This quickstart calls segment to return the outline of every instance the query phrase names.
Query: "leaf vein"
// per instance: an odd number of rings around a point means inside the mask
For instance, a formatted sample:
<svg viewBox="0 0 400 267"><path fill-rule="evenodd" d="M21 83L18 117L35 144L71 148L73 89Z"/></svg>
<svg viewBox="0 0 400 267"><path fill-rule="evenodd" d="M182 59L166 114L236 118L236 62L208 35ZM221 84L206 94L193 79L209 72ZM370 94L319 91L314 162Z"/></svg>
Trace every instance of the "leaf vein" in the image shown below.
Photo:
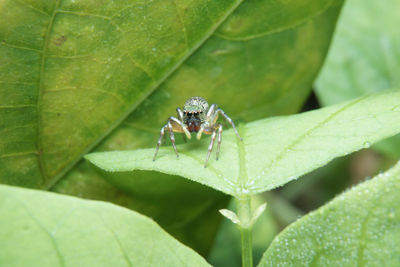
<svg viewBox="0 0 400 267"><path fill-rule="evenodd" d="M303 18L289 25L270 30L247 36L239 37L232 37L225 34L217 32L213 34L218 38L230 41L249 41L255 39L261 38L266 36L275 34L291 30L306 24L310 21L326 12L327 10L333 6L334 0L331 1L331 2L327 4L327 6L323 8L319 11L309 16Z"/></svg>
<svg viewBox="0 0 400 267"><path fill-rule="evenodd" d="M42 50L37 49L28 47L21 46L9 44L3 41L0 44L2 46L4 46L16 49L25 50L33 51L38 53L42 53Z"/></svg>
<svg viewBox="0 0 400 267"><path fill-rule="evenodd" d="M188 38L187 34L187 30L181 13L176 3L176 0L172 0L172 2L174 6L179 20L182 27L182 31L184 36L185 44L188 49L189 46Z"/></svg>
<svg viewBox="0 0 400 267"><path fill-rule="evenodd" d="M248 181L249 183L248 174L246 164L246 153L243 141L242 141L238 138L236 138L237 145L238 149L239 163L239 172L238 183L241 189L246 189ZM244 129L244 127L238 127L238 130L241 136L245 136Z"/></svg>
<svg viewBox="0 0 400 267"><path fill-rule="evenodd" d="M36 224L48 237L50 240L53 247L56 252L57 258L58 259L61 266L65 266L65 263L57 244L55 238L44 226L31 212L28 208L23 201L20 200L16 198L14 198L26 212L27 214Z"/></svg>
<svg viewBox="0 0 400 267"><path fill-rule="evenodd" d="M17 0L11 0L14 2L19 4L36 12L46 16L48 17L52 16L51 15L31 5L30 5L27 3L23 1Z"/></svg>
<svg viewBox="0 0 400 267"><path fill-rule="evenodd" d="M288 145L283 148L277 155L275 158L270 161L270 164L263 168L264 172L275 164L275 165L280 161L282 160L284 156L286 151L291 150L293 150L293 148L307 137L314 131L319 128L323 126L330 120L357 103L367 98L368 97L363 97L356 100L345 105L339 109L332 113L326 118L320 122L315 125L314 127L310 128Z"/></svg>
<svg viewBox="0 0 400 267"><path fill-rule="evenodd" d="M100 89L99 88L81 87L66 87L57 89L49 90L48 89L47 93L52 93L64 91L84 89L88 91L92 91L99 92L109 95L116 99L120 102L124 104L124 105L128 105L128 103L122 98L119 95L109 91Z"/></svg>
<svg viewBox="0 0 400 267"><path fill-rule="evenodd" d="M107 230L111 233L113 237L120 249L123 255L126 262L127 266L131 267L133 266L128 255L126 251L122 245L121 241L116 233L111 227L107 225L103 219L103 218L100 217L100 218L103 223L103 224Z"/></svg>
<svg viewBox="0 0 400 267"><path fill-rule="evenodd" d="M28 108L36 108L36 105L6 105L4 106L0 106L0 109L13 109Z"/></svg>
<svg viewBox="0 0 400 267"><path fill-rule="evenodd" d="M82 12L71 11L63 10L57 10L56 13L63 14L68 14L77 16L88 17L92 17L100 19L107 21L119 31L119 32L124 33L124 31L120 28L118 24L114 23L111 18L112 17L109 17L101 15L88 13Z"/></svg>
<svg viewBox="0 0 400 267"><path fill-rule="evenodd" d="M44 44L42 50L43 50L42 55L40 60L39 83L38 89L37 106L37 150L40 152L42 151L41 130L41 120L42 120L40 107L41 108L42 95L44 90L44 77L45 67L46 55L48 47L50 40L50 34L52 30L57 9L60 4L61 0L57 0L51 16L49 22L44 39ZM45 167L42 156L42 153L39 153L38 156L38 164L43 181L47 179L47 174L45 170Z"/></svg>
<svg viewBox="0 0 400 267"><path fill-rule="evenodd" d="M110 19L112 19L119 15L124 11L133 7L138 6L145 4L145 2L137 2L137 3L130 5L127 6L123 8L110 17Z"/></svg>
<svg viewBox="0 0 400 267"><path fill-rule="evenodd" d="M16 157L21 156L35 154L33 155L37 155L39 153L36 151L25 151L23 152L11 153L0 155L0 159L1 158Z"/></svg>
<svg viewBox="0 0 400 267"><path fill-rule="evenodd" d="M135 66L143 71L148 77L154 81L155 81L155 78L151 75L149 71L135 60L131 55L127 54L126 54L127 56Z"/></svg>

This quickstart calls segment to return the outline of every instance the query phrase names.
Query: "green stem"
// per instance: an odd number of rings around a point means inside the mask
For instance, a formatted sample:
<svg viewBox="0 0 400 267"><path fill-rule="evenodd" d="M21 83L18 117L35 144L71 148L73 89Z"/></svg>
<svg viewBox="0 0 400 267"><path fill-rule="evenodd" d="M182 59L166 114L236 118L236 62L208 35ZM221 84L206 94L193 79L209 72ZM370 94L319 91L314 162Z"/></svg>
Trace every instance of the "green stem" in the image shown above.
<svg viewBox="0 0 400 267"><path fill-rule="evenodd" d="M242 267L253 267L252 246L252 229L251 220L252 216L251 207L251 197L247 195L237 199L237 211L240 222L239 226L241 234L242 259Z"/></svg>
<svg viewBox="0 0 400 267"><path fill-rule="evenodd" d="M241 236L242 256L242 266L245 267L251 267L253 266L252 249L252 229L250 228L242 228L241 231Z"/></svg>

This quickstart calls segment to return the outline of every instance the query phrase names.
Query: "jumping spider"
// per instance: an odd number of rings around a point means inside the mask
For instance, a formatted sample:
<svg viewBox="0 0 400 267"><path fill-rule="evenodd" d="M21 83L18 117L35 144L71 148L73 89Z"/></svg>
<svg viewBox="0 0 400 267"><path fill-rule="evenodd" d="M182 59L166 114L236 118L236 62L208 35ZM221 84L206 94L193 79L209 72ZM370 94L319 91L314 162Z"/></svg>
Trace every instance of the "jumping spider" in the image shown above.
<svg viewBox="0 0 400 267"><path fill-rule="evenodd" d="M165 130L168 130L171 142L177 156L179 158L175 143L174 132L184 133L188 139L191 139L191 132L196 132L198 141L201 137L202 133L211 135L211 141L208 148L208 153L205 162L204 167L206 167L218 132L218 143L216 155L217 161L219 156L223 128L221 123L217 123L218 116L221 114L232 126L235 133L240 140L242 140L238 133L232 120L225 113L222 109L218 108L216 104L212 104L209 108L207 101L200 97L192 97L184 103L183 112L179 107L176 109L178 118L170 116L167 122L161 129L154 156L153 161L155 161L163 136L165 142Z"/></svg>

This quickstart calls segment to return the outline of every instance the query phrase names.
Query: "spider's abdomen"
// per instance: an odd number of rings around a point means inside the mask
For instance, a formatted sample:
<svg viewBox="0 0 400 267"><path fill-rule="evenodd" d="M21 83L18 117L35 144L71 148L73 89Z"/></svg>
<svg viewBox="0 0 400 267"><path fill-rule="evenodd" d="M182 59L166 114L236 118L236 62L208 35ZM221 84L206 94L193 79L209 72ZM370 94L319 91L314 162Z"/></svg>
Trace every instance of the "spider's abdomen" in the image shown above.
<svg viewBox="0 0 400 267"><path fill-rule="evenodd" d="M208 107L208 103L207 102L204 98L200 97L192 97L186 101L183 108L184 111L187 112L193 113L194 112L199 112L203 111L203 112L207 111Z"/></svg>

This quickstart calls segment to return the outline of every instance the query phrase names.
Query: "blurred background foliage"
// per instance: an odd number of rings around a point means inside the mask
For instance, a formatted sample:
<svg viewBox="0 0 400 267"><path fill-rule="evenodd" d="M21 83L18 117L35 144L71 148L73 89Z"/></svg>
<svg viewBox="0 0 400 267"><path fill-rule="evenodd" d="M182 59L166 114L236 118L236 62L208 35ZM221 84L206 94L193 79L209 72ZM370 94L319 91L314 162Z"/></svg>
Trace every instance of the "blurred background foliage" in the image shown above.
<svg viewBox="0 0 400 267"><path fill-rule="evenodd" d="M107 201L133 209L154 219L171 234L203 255L215 266L240 266L239 232L216 211L229 205L229 197L205 187L174 176L151 172L135 174L136 190L128 190L108 176L107 183L103 178L106 174L96 170L80 158L88 151L126 150L154 146L161 126L188 97L199 95L221 106L238 124L270 116L290 114L305 111L399 85L400 36L396 27L399 23L400 1L347 0L339 20L333 42L331 40L343 0L304 0L300 1L256 0L239 1L227 0L211 3L207 1L150 1L146 4L129 1L125 3L90 1L17 1L5 0L0 2L0 13L4 19L0 21L0 104L5 107L0 109L0 183L40 189L91 199ZM268 202L267 211L254 226L254 255L256 263L276 234L302 215L324 204L339 192L389 167L399 157L400 139L396 137L379 145L374 149L367 149L339 159L277 190L261 195L254 203ZM318 79L314 82L321 68L330 45L331 49Z"/></svg>

